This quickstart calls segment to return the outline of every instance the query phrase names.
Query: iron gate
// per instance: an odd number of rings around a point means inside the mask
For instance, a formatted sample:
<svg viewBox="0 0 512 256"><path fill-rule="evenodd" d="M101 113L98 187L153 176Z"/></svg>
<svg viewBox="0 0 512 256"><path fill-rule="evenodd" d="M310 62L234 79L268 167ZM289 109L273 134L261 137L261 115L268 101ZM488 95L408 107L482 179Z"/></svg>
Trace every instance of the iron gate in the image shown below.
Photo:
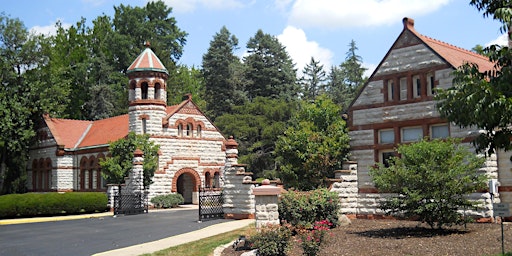
<svg viewBox="0 0 512 256"><path fill-rule="evenodd" d="M148 202L146 193L137 193L127 194L117 193L114 197L114 215L123 214L127 215L134 214L148 213Z"/></svg>
<svg viewBox="0 0 512 256"><path fill-rule="evenodd" d="M208 188L203 188L199 187L199 221L211 219L219 219L224 217L223 208L222 206L223 204L222 190L215 190Z"/></svg>

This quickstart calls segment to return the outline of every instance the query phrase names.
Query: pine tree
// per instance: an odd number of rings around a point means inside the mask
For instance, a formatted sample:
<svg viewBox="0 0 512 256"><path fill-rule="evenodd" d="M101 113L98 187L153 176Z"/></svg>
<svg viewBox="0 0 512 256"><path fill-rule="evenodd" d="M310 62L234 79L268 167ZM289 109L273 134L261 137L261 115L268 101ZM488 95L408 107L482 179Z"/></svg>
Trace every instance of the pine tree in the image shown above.
<svg viewBox="0 0 512 256"><path fill-rule="evenodd" d="M248 84L246 88L247 96L251 100L259 96L271 98L279 98L287 100L292 100L297 98L299 89L296 80L296 70L292 61L284 46L280 43L276 37L269 34L265 34L262 30L258 30L254 37L250 38L247 45L249 55L244 58L244 62L246 66L245 75Z"/></svg>
<svg viewBox="0 0 512 256"><path fill-rule="evenodd" d="M311 57L310 63L305 66L303 70L303 75L301 79L302 93L302 99L307 100L313 100L320 94L325 92L325 82L327 79L325 71L323 69L323 65L320 65L320 61L315 61L314 57Z"/></svg>

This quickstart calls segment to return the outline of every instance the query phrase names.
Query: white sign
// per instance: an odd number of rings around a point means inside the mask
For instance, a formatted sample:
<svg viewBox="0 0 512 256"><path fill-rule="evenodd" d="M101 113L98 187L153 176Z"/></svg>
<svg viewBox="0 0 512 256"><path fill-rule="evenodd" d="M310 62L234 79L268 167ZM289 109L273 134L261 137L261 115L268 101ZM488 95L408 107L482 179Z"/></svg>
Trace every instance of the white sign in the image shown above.
<svg viewBox="0 0 512 256"><path fill-rule="evenodd" d="M493 203L493 208L494 216L506 217L510 217L511 216L510 211L510 207L509 203L495 203L494 205Z"/></svg>

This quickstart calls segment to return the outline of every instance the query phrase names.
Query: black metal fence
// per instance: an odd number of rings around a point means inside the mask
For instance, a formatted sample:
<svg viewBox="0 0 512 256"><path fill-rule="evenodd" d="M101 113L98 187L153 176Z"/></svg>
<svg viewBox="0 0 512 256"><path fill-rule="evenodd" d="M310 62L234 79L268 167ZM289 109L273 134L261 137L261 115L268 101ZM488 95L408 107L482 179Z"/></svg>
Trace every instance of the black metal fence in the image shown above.
<svg viewBox="0 0 512 256"><path fill-rule="evenodd" d="M223 206L222 208L223 203L222 190L206 188L199 187L199 221L211 219L219 219L224 217Z"/></svg>
<svg viewBox="0 0 512 256"><path fill-rule="evenodd" d="M134 214L148 213L148 202L146 193L141 193L125 194L119 193L114 196L114 215L123 214L127 215Z"/></svg>

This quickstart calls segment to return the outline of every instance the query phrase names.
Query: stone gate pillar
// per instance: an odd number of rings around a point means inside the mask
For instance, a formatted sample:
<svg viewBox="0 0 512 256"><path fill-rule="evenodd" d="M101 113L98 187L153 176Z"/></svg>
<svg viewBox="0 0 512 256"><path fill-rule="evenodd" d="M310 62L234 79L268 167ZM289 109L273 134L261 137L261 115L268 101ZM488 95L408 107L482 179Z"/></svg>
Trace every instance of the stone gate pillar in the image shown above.
<svg viewBox="0 0 512 256"><path fill-rule="evenodd" d="M256 219L256 228L258 229L265 225L272 224L276 225L280 224L279 219L278 205L279 195L281 194L281 190L279 187L270 185L270 180L266 179L262 181L261 186L257 187L253 189L253 193L255 196L255 207L256 211L255 215Z"/></svg>

